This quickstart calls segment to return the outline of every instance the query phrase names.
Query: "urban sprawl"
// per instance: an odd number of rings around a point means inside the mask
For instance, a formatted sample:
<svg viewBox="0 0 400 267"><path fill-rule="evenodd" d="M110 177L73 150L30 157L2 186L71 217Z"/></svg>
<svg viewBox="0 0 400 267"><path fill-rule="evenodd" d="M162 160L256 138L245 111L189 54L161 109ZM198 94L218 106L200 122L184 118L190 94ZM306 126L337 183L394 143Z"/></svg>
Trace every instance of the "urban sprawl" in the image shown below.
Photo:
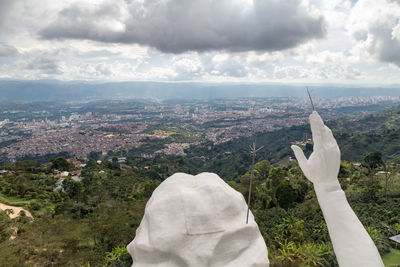
<svg viewBox="0 0 400 267"><path fill-rule="evenodd" d="M44 103L9 105L0 110L0 154L9 161L14 161L22 158L67 152L75 157L85 159L92 152L100 152L104 154L110 151L118 151L122 149L138 149L145 143L154 140L162 141L170 136L176 136L173 142L165 143L163 148L150 153L142 153L143 158L161 154L184 155L187 147L209 141L218 144L243 136L250 136L257 132L271 131L281 128L307 123L311 107L307 98L277 98L255 99L243 99L205 100L175 100L160 102L145 100L88 102L90 103L48 104ZM358 110L357 115L364 115L377 106L393 105L400 102L400 98L390 97L353 97L349 98L337 98L315 99L315 106L328 120L343 116L354 116L354 107Z"/></svg>

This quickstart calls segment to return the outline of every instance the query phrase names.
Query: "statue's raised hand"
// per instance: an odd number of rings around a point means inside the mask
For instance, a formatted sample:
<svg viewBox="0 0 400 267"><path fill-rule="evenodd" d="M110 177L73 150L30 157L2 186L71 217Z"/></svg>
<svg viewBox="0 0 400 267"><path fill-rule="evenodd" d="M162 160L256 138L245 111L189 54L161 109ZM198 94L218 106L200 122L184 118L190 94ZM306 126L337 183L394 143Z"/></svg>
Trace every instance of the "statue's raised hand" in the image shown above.
<svg viewBox="0 0 400 267"><path fill-rule="evenodd" d="M340 267L352 267L356 266L371 267L384 267L378 251L370 237L348 203L345 194L341 188L337 177L340 169L340 151L331 131L323 122L318 113L315 110L310 116L310 121L314 146L314 151L307 160L302 150L297 146L292 146L295 155L304 174L314 185L316 195L326 221L333 246Z"/></svg>
<svg viewBox="0 0 400 267"><path fill-rule="evenodd" d="M300 167L307 178L313 183L316 188L322 188L329 191L333 191L340 188L340 186L337 178L340 166L340 151L336 141L330 129L324 125L323 121L319 114L315 111L309 117L311 127L313 142L313 152L307 160L301 148L295 145L291 146L298 161Z"/></svg>

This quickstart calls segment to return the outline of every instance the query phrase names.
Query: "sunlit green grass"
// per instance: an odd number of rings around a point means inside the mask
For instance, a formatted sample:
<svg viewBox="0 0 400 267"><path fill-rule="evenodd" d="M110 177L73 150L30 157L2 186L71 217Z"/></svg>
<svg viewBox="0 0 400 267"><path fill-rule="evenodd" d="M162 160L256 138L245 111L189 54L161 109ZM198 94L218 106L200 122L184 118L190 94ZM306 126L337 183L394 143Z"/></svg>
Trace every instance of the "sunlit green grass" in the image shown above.
<svg viewBox="0 0 400 267"><path fill-rule="evenodd" d="M7 205L20 206L25 206L31 202L28 200L23 199L15 197L9 196L8 196L0 192L0 202Z"/></svg>
<svg viewBox="0 0 400 267"><path fill-rule="evenodd" d="M391 252L384 255L382 258L386 267L395 267L400 266L400 250L396 249L391 249Z"/></svg>

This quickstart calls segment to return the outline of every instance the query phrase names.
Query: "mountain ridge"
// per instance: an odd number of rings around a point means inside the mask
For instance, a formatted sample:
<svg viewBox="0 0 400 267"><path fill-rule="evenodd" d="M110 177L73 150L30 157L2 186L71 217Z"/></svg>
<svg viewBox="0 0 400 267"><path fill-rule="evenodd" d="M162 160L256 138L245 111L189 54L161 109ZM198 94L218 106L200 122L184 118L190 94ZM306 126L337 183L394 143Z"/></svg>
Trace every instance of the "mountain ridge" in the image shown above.
<svg viewBox="0 0 400 267"><path fill-rule="evenodd" d="M144 99L142 98L162 100L178 98L209 99L249 97L307 97L305 87L301 85L269 84L263 83L258 84L240 83L236 84L230 83L170 82L116 82L94 83L78 81L65 82L54 80L0 80L0 101L86 101L110 99ZM330 97L335 98L339 97L376 96L385 96L400 97L400 86L381 87L353 86L345 86L341 87L330 85L323 86L319 85L313 85L308 87L312 90L313 97Z"/></svg>

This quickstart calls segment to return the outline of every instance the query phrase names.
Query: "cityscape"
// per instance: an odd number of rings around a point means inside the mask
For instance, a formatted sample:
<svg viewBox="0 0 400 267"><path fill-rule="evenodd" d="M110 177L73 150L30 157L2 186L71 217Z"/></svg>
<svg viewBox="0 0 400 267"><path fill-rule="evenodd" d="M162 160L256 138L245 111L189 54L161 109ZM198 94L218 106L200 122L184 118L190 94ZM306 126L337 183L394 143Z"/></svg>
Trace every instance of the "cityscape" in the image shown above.
<svg viewBox="0 0 400 267"><path fill-rule="evenodd" d="M163 144L155 150L140 154L144 157L153 157L158 154L177 155L185 155L185 149L210 141L214 144L219 144L241 137L249 137L258 132L265 132L307 123L311 105L307 98L242 98L238 99L202 100L167 100L163 102L148 100L104 101L81 103L54 103L20 104L11 109L6 104L0 114L0 154L5 161L14 162L19 159L30 158L64 153L77 158L86 159L92 151L106 155L109 151L114 152L135 148L139 150L142 145L157 140ZM379 97L318 98L314 100L316 109L328 120L343 117L359 117L377 110L400 103L400 97ZM167 137L173 137L173 141L169 138L167 142L163 142Z"/></svg>

